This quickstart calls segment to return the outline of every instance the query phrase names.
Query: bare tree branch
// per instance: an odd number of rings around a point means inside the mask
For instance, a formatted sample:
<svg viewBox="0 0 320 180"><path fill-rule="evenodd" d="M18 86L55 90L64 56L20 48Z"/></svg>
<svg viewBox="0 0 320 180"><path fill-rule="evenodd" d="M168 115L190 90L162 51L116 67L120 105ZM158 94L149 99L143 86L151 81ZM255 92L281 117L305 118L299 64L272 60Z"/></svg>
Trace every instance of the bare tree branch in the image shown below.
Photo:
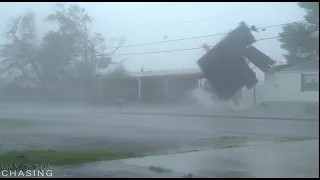
<svg viewBox="0 0 320 180"><path fill-rule="evenodd" d="M15 37L16 37L16 33L18 29L21 19L21 16L18 17L14 19L12 19L12 24L13 22L11 29L10 28L9 33Z"/></svg>
<svg viewBox="0 0 320 180"><path fill-rule="evenodd" d="M105 55L109 56L115 53L119 50L121 46L119 46L112 52Z"/></svg>
<svg viewBox="0 0 320 180"><path fill-rule="evenodd" d="M12 24L13 23L8 33L12 36L13 50L12 54L13 58L13 63L16 64L17 64L18 68L22 73L25 77L28 77L28 75L24 68L19 61L17 57L16 51L17 52L19 47L18 46L16 43L20 43L21 42L19 38L16 34L21 21L21 16L18 17L12 20Z"/></svg>
<svg viewBox="0 0 320 180"><path fill-rule="evenodd" d="M98 56L107 56L107 57L114 54L115 53L117 53L115 52L119 50L121 46L119 46L112 52L107 54L101 53L98 54ZM95 52L97 52L96 49Z"/></svg>
<svg viewBox="0 0 320 180"><path fill-rule="evenodd" d="M126 58L117 62L112 62L109 64L120 64L129 59L131 58L129 57L127 58Z"/></svg>

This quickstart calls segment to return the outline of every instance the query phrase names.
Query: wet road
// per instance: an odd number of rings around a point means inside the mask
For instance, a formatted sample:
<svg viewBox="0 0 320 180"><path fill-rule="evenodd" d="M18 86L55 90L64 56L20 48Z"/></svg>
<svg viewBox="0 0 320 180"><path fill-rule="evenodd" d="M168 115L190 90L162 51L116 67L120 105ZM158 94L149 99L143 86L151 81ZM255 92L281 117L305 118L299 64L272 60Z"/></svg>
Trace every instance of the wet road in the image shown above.
<svg viewBox="0 0 320 180"><path fill-rule="evenodd" d="M216 150L211 150L199 152L194 152L179 154L148 157L137 159L120 160L125 164L128 165L143 167L156 167L170 170L174 172L178 172L186 174L190 173L198 176L205 177L228 178L226 177L249 178L319 178L319 140L309 140L311 141L289 142L278 144L265 145L250 147L232 148Z"/></svg>
<svg viewBox="0 0 320 180"><path fill-rule="evenodd" d="M220 178L319 178L319 140L306 140L304 141L288 142L255 146L240 147L184 153L138 158L127 159L116 161L97 162L74 166L55 167L53 170L54 177L93 177L97 178L101 177L134 178L179 178L188 176L193 177Z"/></svg>
<svg viewBox="0 0 320 180"><path fill-rule="evenodd" d="M302 121L254 119L232 119L224 118L161 116L114 114L74 111L12 111L0 110L0 117L6 117L22 119L30 124L25 127L18 126L13 128L0 127L0 150L5 151L14 149L37 148L66 149L93 149L121 151L133 151L153 153L171 153L200 150L206 151L183 153L175 155L148 157L140 159L132 159L113 162L101 162L85 165L66 167L57 167L54 171L54 176L59 177L178 177L185 176L188 172L201 177L318 177L318 160L318 144L319 130L319 121ZM150 170L150 166L158 167L173 170L169 173L160 173ZM281 144L292 143L298 143L274 148L269 148L270 143L277 143ZM302 140L314 139L312 144L299 144ZM236 146L246 146L239 150ZM211 149L216 149L214 153Z"/></svg>
<svg viewBox="0 0 320 180"><path fill-rule="evenodd" d="M265 120L247 119L207 118L158 116L131 115L84 112L13 112L1 110L1 117L9 117L14 118L35 120L39 122L33 126L25 128L9 129L2 129L0 132L3 151L12 149L21 148L90 149L101 149L110 150L154 152L159 151L181 151L196 150L210 148L217 148L258 143L266 143L291 140L296 140L318 138L319 126L318 121Z"/></svg>

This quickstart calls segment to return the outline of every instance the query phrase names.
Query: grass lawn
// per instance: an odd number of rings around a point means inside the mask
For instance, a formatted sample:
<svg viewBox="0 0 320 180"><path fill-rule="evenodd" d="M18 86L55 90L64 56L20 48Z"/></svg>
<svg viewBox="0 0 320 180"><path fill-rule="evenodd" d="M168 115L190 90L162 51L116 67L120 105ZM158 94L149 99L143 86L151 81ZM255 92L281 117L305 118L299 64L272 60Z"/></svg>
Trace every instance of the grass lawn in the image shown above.
<svg viewBox="0 0 320 180"><path fill-rule="evenodd" d="M70 165L91 162L107 160L114 160L134 157L138 157L139 155L135 153L123 152L116 152L94 151L65 151L43 150L25 150L23 151L12 151L8 152L0 153L0 161L3 167L0 167L0 171L6 167L10 166L15 165L15 167L11 167L12 169L19 170L25 170L24 168L26 164L33 166L46 164L51 166L60 165Z"/></svg>
<svg viewBox="0 0 320 180"><path fill-rule="evenodd" d="M8 118L4 118L0 117L0 129L15 129L19 128L30 127L38 124L38 122L28 120L16 119Z"/></svg>

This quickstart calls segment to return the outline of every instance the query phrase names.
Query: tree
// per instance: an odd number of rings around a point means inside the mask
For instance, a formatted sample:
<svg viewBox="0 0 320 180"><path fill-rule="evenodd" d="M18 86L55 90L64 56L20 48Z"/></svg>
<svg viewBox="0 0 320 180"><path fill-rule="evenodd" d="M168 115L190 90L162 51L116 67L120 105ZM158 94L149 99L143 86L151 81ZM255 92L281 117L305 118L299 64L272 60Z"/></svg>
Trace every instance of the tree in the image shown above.
<svg viewBox="0 0 320 180"><path fill-rule="evenodd" d="M70 36L66 35L63 36L59 33L51 31L44 36L40 45L36 35L35 14L30 11L13 19L6 34L7 36L8 42L1 45L0 52L0 56L4 59L0 62L4 67L4 71L9 72L15 72L15 76L24 79L33 79L40 85L41 89L44 93L47 93L47 85L50 84L63 74L68 66L72 51L72 47L70 44Z"/></svg>
<svg viewBox="0 0 320 180"><path fill-rule="evenodd" d="M56 10L45 18L52 23L57 23L59 27L57 31L48 31L38 42L36 31L36 27L35 23L36 17L35 13L29 11L10 20L10 24L5 34L8 41L0 45L0 73L6 75L13 73L17 76L23 79L31 78L38 82L43 92L47 93L50 88L59 85L59 81L64 78L75 79L71 77L95 77L98 65L103 60L106 68L111 64L118 64L127 59L117 62L112 61L111 56L125 43L125 39L120 40L119 44L111 53L106 53L105 40L101 33L91 32L90 25L93 19L86 13L85 9L75 4L68 7L61 5L55 5Z"/></svg>
<svg viewBox="0 0 320 180"><path fill-rule="evenodd" d="M39 65L36 61L37 57L37 42L35 24L35 14L30 11L15 18L11 19L11 24L8 31L6 32L6 36L8 40L8 43L2 44L0 50L0 55L3 59L1 63L5 68L3 69L6 71L14 71L18 76L22 76L25 78L37 77L40 82L41 80L41 75Z"/></svg>
<svg viewBox="0 0 320 180"><path fill-rule="evenodd" d="M112 77L125 77L130 75L128 71L126 69L123 64L120 64L116 66L115 69L114 69L110 72L105 75L105 76Z"/></svg>
<svg viewBox="0 0 320 180"><path fill-rule="evenodd" d="M47 81L55 81L70 73L72 70L72 56L75 50L72 43L72 35L61 34L58 32L51 31L46 33L42 39L42 43L38 50L38 61L41 67L43 75L45 76Z"/></svg>
<svg viewBox="0 0 320 180"><path fill-rule="evenodd" d="M105 39L101 33L92 32L90 27L92 23L93 19L85 10L85 9L76 4L71 4L68 8L63 4L59 4L55 6L55 10L52 14L48 15L46 19L50 22L58 23L59 27L58 31L63 35L68 35L72 36L70 43L72 43L74 49L71 61L76 63L77 74L81 76L94 76L97 66L97 61L106 56L110 56L116 52L124 42L120 43L118 47L115 48L115 50L107 54L105 51ZM109 62L112 64L117 62Z"/></svg>
<svg viewBox="0 0 320 180"><path fill-rule="evenodd" d="M293 63L298 62L304 60L312 59L316 59L317 56L319 36L319 2L299 2L298 4L301 8L305 9L306 13L305 18L306 22L303 22L288 24L283 27L283 32L279 34L280 38L279 39L281 43L281 47L288 52L284 56L288 63Z"/></svg>

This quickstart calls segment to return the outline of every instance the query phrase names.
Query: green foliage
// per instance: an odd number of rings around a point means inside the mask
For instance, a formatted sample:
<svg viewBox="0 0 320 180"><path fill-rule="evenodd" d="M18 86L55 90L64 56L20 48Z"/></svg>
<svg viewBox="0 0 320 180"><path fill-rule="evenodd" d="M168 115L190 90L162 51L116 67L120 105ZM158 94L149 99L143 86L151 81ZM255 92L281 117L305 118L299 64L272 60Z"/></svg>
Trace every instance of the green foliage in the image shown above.
<svg viewBox="0 0 320 180"><path fill-rule="evenodd" d="M0 170L31 170L29 169L24 169L26 164L28 168L32 168L32 167L36 168L36 165L46 165L50 166L61 165L68 165L99 161L120 159L133 157L137 157L138 154L127 152L116 152L94 151L65 151L43 150L26 150L22 151L13 151L2 153L0 153L0 162L3 164L0 166Z"/></svg>
<svg viewBox="0 0 320 180"><path fill-rule="evenodd" d="M279 39L282 44L281 47L289 53L284 55L288 63L294 63L302 60L311 59L315 59L317 56L318 45L319 31L319 2L301 2L297 4L302 8L305 9L306 13L305 18L306 22L294 23L283 26L283 32L279 34L280 38Z"/></svg>
<svg viewBox="0 0 320 180"><path fill-rule="evenodd" d="M314 25L319 24L319 2L299 2L298 4L300 7L305 9L307 13L305 16L305 20L309 23Z"/></svg>

